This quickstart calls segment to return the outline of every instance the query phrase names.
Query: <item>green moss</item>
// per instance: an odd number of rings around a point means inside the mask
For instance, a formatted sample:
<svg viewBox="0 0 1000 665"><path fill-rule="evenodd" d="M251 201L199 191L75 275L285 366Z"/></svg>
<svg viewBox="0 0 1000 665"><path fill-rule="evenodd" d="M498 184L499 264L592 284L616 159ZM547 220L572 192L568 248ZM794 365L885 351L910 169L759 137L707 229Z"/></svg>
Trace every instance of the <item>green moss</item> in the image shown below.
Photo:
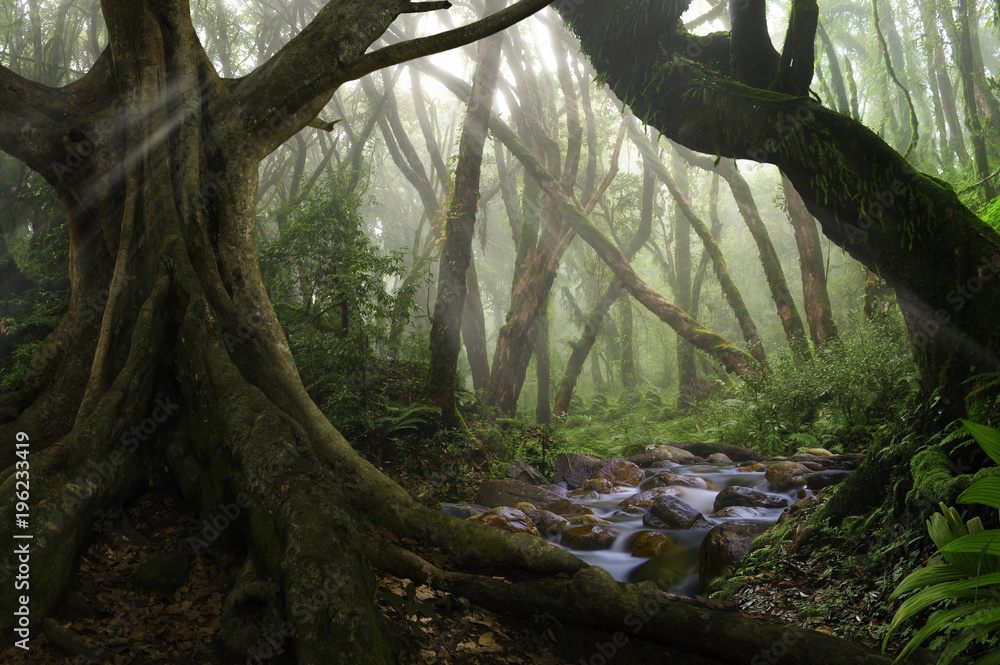
<svg viewBox="0 0 1000 665"><path fill-rule="evenodd" d="M936 505L941 502L951 504L958 495L972 483L972 477L968 475L954 476L948 458L941 445L939 445L920 452L913 457L910 465L913 479L913 486L906 496L906 505L918 505L925 504Z"/></svg>

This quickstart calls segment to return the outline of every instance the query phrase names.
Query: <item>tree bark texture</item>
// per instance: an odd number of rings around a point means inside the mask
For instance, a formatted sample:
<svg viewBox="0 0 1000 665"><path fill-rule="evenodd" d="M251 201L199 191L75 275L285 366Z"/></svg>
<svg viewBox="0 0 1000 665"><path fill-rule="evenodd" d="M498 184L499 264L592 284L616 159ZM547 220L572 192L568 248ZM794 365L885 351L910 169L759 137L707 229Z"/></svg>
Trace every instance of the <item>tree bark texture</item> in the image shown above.
<svg viewBox="0 0 1000 665"><path fill-rule="evenodd" d="M827 289L827 284L822 251L815 221L806 208L804 203L788 179L783 177L782 184L788 210L789 220L792 226L798 250L802 282L804 307L812 341L816 348L837 337L837 330Z"/></svg>

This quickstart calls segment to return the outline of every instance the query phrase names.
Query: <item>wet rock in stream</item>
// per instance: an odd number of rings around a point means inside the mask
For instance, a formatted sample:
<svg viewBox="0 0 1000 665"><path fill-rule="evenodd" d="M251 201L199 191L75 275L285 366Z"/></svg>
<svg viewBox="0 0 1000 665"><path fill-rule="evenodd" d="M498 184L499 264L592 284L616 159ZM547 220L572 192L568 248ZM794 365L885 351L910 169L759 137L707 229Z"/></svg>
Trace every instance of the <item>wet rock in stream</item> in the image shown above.
<svg viewBox="0 0 1000 665"><path fill-rule="evenodd" d="M642 519L645 525L655 528L678 529L692 529L711 528L702 513L678 497L668 494L659 496L654 500L649 513Z"/></svg>
<svg viewBox="0 0 1000 665"><path fill-rule="evenodd" d="M769 508L783 508L788 506L788 500L768 495L748 487L734 485L722 490L717 496L714 503L714 509L718 511L726 507L735 506Z"/></svg>

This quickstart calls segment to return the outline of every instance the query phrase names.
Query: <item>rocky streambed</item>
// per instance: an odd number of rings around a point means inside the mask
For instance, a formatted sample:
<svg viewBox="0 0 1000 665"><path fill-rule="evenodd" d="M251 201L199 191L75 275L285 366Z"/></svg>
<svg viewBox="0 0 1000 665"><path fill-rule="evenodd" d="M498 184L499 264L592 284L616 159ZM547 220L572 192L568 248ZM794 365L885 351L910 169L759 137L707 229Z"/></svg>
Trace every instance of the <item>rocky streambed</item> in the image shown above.
<svg viewBox="0 0 1000 665"><path fill-rule="evenodd" d="M505 478L487 481L479 488L476 504L442 504L441 509L449 514L509 531L534 533L572 552L587 562L605 569L620 581L653 580L670 585L675 592L692 595L747 553L751 542L800 501L808 499L817 491L844 480L860 463L862 455L834 455L820 448L790 457L765 457L750 449L726 444L694 443L656 446L627 450L629 457L603 460L580 454L562 454L556 459L551 480L519 459L509 464Z"/></svg>

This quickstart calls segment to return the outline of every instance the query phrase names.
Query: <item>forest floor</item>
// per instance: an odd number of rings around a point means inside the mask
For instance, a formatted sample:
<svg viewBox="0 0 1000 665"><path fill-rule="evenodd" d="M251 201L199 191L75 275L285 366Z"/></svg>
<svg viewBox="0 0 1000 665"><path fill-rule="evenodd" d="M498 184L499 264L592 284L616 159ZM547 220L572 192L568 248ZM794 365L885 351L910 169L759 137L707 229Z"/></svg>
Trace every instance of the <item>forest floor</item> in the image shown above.
<svg viewBox="0 0 1000 665"><path fill-rule="evenodd" d="M94 540L81 557L66 600L45 632L31 639L29 652L13 646L0 654L0 662L42 665L96 663L130 664L163 663L226 665L267 662L276 665L294 664L287 643L261 644L258 651L235 655L225 649L218 635L222 604L243 562L233 555L191 555L186 583L167 597L150 593L129 581L139 566L156 556L172 552L191 553L189 538L201 528L194 513L169 486L151 488L121 513L99 520ZM500 616L434 589L380 573L375 601L403 637L398 661L402 665L473 665L504 664L559 665L588 661L611 636L563 625L552 616ZM803 521L815 506L786 527L787 538L775 548L787 565L753 567L728 588L741 610L764 619L851 637L873 648L888 619L882 592L854 571L829 569L829 553L820 548L809 553L798 551ZM656 653L634 641L611 663L656 662ZM429 491L427 479L407 488L416 493ZM491 462L483 461L474 477L488 473ZM406 474L396 480L413 483L418 478ZM843 630L852 621L865 630ZM90 646L89 656L80 652L80 643Z"/></svg>

